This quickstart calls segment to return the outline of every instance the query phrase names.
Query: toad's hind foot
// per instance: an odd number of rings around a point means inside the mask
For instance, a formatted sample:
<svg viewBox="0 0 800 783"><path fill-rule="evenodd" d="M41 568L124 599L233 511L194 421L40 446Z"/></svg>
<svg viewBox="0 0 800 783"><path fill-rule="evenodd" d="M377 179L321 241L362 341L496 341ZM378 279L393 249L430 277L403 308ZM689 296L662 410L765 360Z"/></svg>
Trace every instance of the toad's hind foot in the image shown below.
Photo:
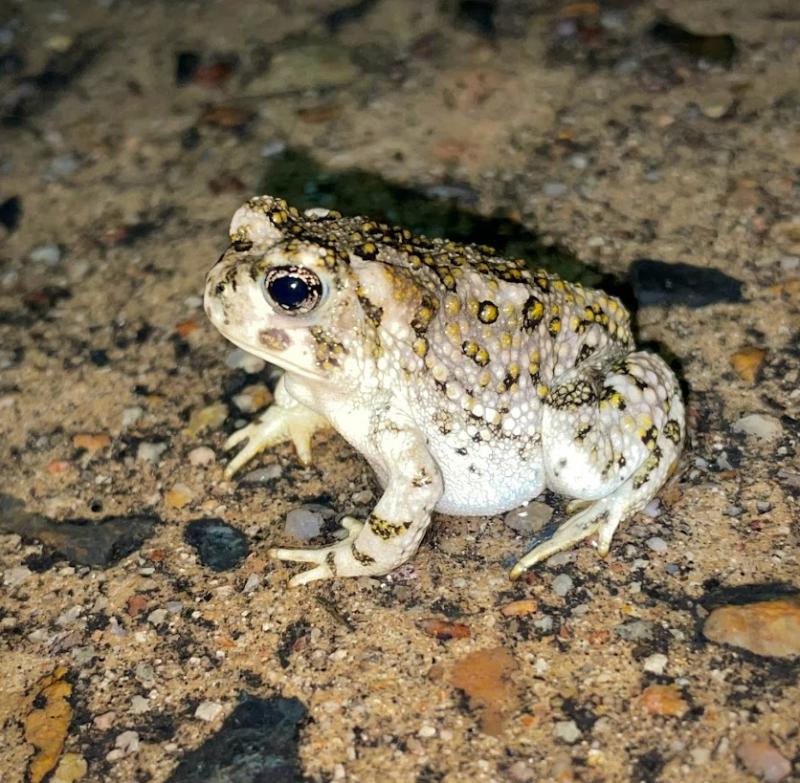
<svg viewBox="0 0 800 783"><path fill-rule="evenodd" d="M351 517L344 517L341 522L348 534L346 538L330 546L315 549L287 548L274 548L269 550L270 557L279 560L306 563L317 563L315 567L293 576L289 583L290 587L297 587L317 580L333 578L337 575L358 575L359 568L363 568L354 555L354 543L362 529L364 523Z"/></svg>
<svg viewBox="0 0 800 783"><path fill-rule="evenodd" d="M597 542L598 552L603 556L607 554L614 533L623 517L623 513L619 508L615 508L610 497L598 501L571 517L561 525L551 537L535 546L516 563L509 573L510 579L516 580L529 568L554 554L571 547L596 533L598 537Z"/></svg>

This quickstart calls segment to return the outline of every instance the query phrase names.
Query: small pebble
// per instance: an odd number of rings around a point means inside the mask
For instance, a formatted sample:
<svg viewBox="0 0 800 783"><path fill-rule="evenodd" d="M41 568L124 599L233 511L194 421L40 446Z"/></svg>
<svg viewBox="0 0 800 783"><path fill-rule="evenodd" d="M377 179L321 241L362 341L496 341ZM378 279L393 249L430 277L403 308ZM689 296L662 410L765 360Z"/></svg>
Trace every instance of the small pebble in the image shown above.
<svg viewBox="0 0 800 783"><path fill-rule="evenodd" d="M788 777L791 773L792 769L790 761L783 756L768 740L749 738L742 741L736 748L736 755L747 770L768 783L778 783Z"/></svg>
<svg viewBox="0 0 800 783"><path fill-rule="evenodd" d="M142 416L144 413L144 409L138 406L134 406L123 409L121 423L121 428L124 430L128 429L134 425Z"/></svg>
<svg viewBox="0 0 800 783"><path fill-rule="evenodd" d="M653 638L654 629L654 625L651 621L643 620L632 620L616 626L615 631L620 637L628 641L646 641Z"/></svg>
<svg viewBox="0 0 800 783"><path fill-rule="evenodd" d="M193 490L185 484L181 483L176 483L165 495L164 500L166 507L179 509L184 507L191 502L194 496Z"/></svg>
<svg viewBox="0 0 800 783"><path fill-rule="evenodd" d="M5 587L12 588L16 587L22 584L31 576L32 572L30 569L24 566L15 566L3 572L3 584Z"/></svg>
<svg viewBox="0 0 800 783"><path fill-rule="evenodd" d="M573 581L571 577L566 574L558 574L552 582L552 589L558 596L563 597L567 595L573 588Z"/></svg>
<svg viewBox="0 0 800 783"><path fill-rule="evenodd" d="M216 459L215 452L210 448L206 446L200 446L191 450L188 455L189 463L196 467L206 467L214 463Z"/></svg>
<svg viewBox="0 0 800 783"><path fill-rule="evenodd" d="M579 740L582 735L574 720L556 721L553 732L553 736L569 744L573 744Z"/></svg>
<svg viewBox="0 0 800 783"><path fill-rule="evenodd" d="M165 622L168 613L166 609L162 608L153 611L148 615L147 620L151 625L157 626Z"/></svg>
<svg viewBox="0 0 800 783"><path fill-rule="evenodd" d="M247 579L242 589L243 594L249 594L255 591L259 586L261 582L261 577L257 574L250 574Z"/></svg>
<svg viewBox="0 0 800 783"><path fill-rule="evenodd" d="M553 509L546 504L536 501L531 501L521 508L515 509L507 513L504 518L504 523L514 531L524 535L530 535L539 532L550 520L553 514Z"/></svg>
<svg viewBox="0 0 800 783"><path fill-rule="evenodd" d="M776 440L781 437L783 430L780 420L773 416L764 414L750 414L742 417L732 424L732 428L733 432L752 436L758 439L770 442Z"/></svg>
<svg viewBox="0 0 800 783"><path fill-rule="evenodd" d="M229 353L225 360L225 365L232 369L242 369L249 374L255 374L264 369L266 363L261 359L247 352L237 348Z"/></svg>
<svg viewBox="0 0 800 783"><path fill-rule="evenodd" d="M423 724L418 731L417 736L424 739L429 738L436 736L437 732L436 728L429 724Z"/></svg>
<svg viewBox="0 0 800 783"><path fill-rule="evenodd" d="M557 198L564 195L568 191L568 187L566 184L558 182L548 182L543 187L543 191L544 195L550 198Z"/></svg>
<svg viewBox="0 0 800 783"><path fill-rule="evenodd" d="M550 633L553 628L554 622L552 617L548 615L545 615L540 618L534 621L533 624L535 628L543 633Z"/></svg>
<svg viewBox="0 0 800 783"><path fill-rule="evenodd" d="M668 660L667 656L661 653L656 653L647 657L643 662L643 670L650 673L661 675L664 673Z"/></svg>
<svg viewBox="0 0 800 783"><path fill-rule="evenodd" d="M32 262L45 264L50 266L54 266L60 261L62 254L61 248L56 243L48 243L36 247L31 252L29 257Z"/></svg>
<svg viewBox="0 0 800 783"><path fill-rule="evenodd" d="M212 701L202 701L195 710L194 716L200 720L210 722L216 719L223 711L223 706L219 703Z"/></svg>
<svg viewBox="0 0 800 783"><path fill-rule="evenodd" d="M677 687L673 685L651 685L643 691L640 700L643 709L650 714L681 717L689 710L688 704L683 700Z"/></svg>
<svg viewBox="0 0 800 783"><path fill-rule="evenodd" d="M88 765L85 759L77 753L68 752L63 754L53 775L48 779L48 783L75 783L84 778L88 771Z"/></svg>
<svg viewBox="0 0 800 783"><path fill-rule="evenodd" d="M532 614L538 611L538 602L532 598L522 599L508 603L501 608L501 613L505 616L520 616Z"/></svg>
<svg viewBox="0 0 800 783"><path fill-rule="evenodd" d="M283 470L279 464L276 463L251 471L243 475L240 482L247 485L266 484L281 477Z"/></svg>
<svg viewBox="0 0 800 783"><path fill-rule="evenodd" d="M663 553L667 551L668 547L667 543L662 538L658 537L651 537L645 542L647 547L653 551L659 553Z"/></svg>
<svg viewBox="0 0 800 783"><path fill-rule="evenodd" d="M703 633L707 639L719 644L726 644L743 648L758 655L789 658L800 654L800 599L787 598L768 601L753 602L749 604L724 606L714 609L705 620Z"/></svg>
<svg viewBox="0 0 800 783"><path fill-rule="evenodd" d="M352 502L358 505L364 505L370 503L373 499L373 494L371 490L364 490L353 494L352 498Z"/></svg>
<svg viewBox="0 0 800 783"><path fill-rule="evenodd" d="M94 718L93 725L100 731L106 731L112 727L116 718L116 712L112 711L108 711L99 715Z"/></svg>
<svg viewBox="0 0 800 783"><path fill-rule="evenodd" d="M123 751L124 755L129 755L139 751L139 735L137 732L129 730L124 732L117 736L115 743L115 747Z"/></svg>
<svg viewBox="0 0 800 783"><path fill-rule="evenodd" d="M147 713L150 709L150 701L146 698L140 695L134 695L131 701L131 712L136 715Z"/></svg>
<svg viewBox="0 0 800 783"><path fill-rule="evenodd" d="M167 448L167 444L162 442L147 442L143 441L138 445L137 449L136 460L154 464L158 463L162 454Z"/></svg>
<svg viewBox="0 0 800 783"><path fill-rule="evenodd" d="M191 416L189 421L183 433L189 438L193 438L207 431L218 429L224 422L228 415L228 411L227 406L223 403L216 403L194 411Z"/></svg>
<svg viewBox="0 0 800 783"><path fill-rule="evenodd" d="M111 443L111 439L109 435L105 433L80 433L73 436L72 441L74 448L83 449L90 453L94 453L108 447Z"/></svg>
<svg viewBox="0 0 800 783"><path fill-rule="evenodd" d="M170 601L165 604L165 608L168 613L174 615L179 615L183 608L183 604L179 601Z"/></svg>
<svg viewBox="0 0 800 783"><path fill-rule="evenodd" d="M287 534L301 540L308 540L320 535L325 517L322 506L308 505L290 510L286 517L284 528ZM329 517L333 513L330 509L326 509Z"/></svg>
<svg viewBox="0 0 800 783"><path fill-rule="evenodd" d="M238 394L233 397L232 401L239 410L245 413L253 413L267 406L272 399L272 395L268 388L263 384L254 384L246 387Z"/></svg>
<svg viewBox="0 0 800 783"><path fill-rule="evenodd" d="M741 349L730 356L730 363L737 375L744 381L748 383L754 383L765 361L766 355L766 350L752 346L748 346Z"/></svg>

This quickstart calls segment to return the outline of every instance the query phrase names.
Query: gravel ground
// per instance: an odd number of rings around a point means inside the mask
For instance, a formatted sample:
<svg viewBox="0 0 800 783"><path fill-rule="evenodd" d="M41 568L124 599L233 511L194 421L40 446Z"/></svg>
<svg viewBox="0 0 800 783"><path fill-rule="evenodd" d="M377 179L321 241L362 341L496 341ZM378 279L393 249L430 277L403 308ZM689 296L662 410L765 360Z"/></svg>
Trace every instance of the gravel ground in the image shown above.
<svg viewBox="0 0 800 783"><path fill-rule="evenodd" d="M465 781L775 781L800 779L800 562L800 83L800 14L792 0L559 4L522 0L238 2L25 2L0 8L0 775L2 781ZM677 475L649 508L622 527L606 560L586 546L555 557L512 585L506 568L564 502L548 494L522 514L490 519L439 517L413 562L389 576L285 589L293 568L267 560L269 545L305 538L330 541L343 514L366 514L379 490L367 465L332 432L316 438L314 466L303 468L288 445L263 454L232 482L223 479L225 437L269 403L276 374L225 343L202 315L203 276L224 247L227 221L244 198L261 191L354 213L373 208L416 229L519 245L571 276L599 280L637 305L638 334L672 362L685 384L691 433Z"/></svg>

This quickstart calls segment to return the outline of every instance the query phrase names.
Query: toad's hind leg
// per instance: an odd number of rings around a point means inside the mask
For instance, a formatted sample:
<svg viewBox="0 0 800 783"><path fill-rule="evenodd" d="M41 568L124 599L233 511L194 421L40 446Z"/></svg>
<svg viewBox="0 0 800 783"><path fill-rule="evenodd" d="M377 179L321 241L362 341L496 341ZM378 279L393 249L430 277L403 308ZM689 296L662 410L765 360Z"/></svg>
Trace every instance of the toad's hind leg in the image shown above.
<svg viewBox="0 0 800 783"><path fill-rule="evenodd" d="M619 522L645 507L667 479L677 463L684 435L684 411L677 379L664 361L654 354L636 352L606 363L577 367L557 380L545 402L542 424L542 439L547 487L559 493L591 504L563 523L552 537L534 547L512 568L511 577L515 578L536 563L597 533L598 552L606 554Z"/></svg>

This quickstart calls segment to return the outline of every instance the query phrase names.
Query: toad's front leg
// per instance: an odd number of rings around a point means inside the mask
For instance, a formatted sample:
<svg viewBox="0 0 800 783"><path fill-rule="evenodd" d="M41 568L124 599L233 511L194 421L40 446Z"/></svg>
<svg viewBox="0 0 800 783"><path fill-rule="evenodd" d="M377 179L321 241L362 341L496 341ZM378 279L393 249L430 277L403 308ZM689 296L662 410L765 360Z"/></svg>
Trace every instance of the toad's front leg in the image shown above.
<svg viewBox="0 0 800 783"><path fill-rule="evenodd" d="M297 586L316 580L344 576L383 575L393 570L413 557L430 522L432 511L440 499L443 489L441 474L428 449L423 435L413 423L400 416L385 417L372 434L377 460L384 468L388 478L383 495L364 524L350 517L342 521L348 533L347 538L330 546L317 549L272 549L269 554L275 559L318 564L312 568L293 577L289 585Z"/></svg>

